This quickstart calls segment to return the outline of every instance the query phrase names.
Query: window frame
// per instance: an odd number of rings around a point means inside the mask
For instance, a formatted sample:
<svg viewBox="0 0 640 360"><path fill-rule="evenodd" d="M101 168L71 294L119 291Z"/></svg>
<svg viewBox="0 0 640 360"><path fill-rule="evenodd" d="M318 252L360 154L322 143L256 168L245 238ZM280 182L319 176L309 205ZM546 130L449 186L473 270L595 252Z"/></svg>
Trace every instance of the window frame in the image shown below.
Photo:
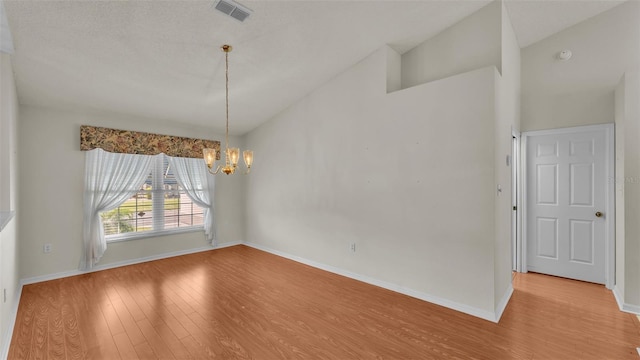
<svg viewBox="0 0 640 360"><path fill-rule="evenodd" d="M162 209L163 216L157 217L152 217L152 223L153 229L145 231L135 231L116 234L105 235L105 239L107 243L113 243L155 237L195 232L204 231L204 224L171 228L169 229L164 228L165 223L164 206L165 198L164 194L170 191L177 191L175 190L164 190L164 166L167 155L163 154L159 154L154 157L151 168L152 190L150 191L152 195L152 209ZM199 207L196 203L191 204L200 208L204 216L205 209ZM184 190L177 190L180 192L184 192Z"/></svg>

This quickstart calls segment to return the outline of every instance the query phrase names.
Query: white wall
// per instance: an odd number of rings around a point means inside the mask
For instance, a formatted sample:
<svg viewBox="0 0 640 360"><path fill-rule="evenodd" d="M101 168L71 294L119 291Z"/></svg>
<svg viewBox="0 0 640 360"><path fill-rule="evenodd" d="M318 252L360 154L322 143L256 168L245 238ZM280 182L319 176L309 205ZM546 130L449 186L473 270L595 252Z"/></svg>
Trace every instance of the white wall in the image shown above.
<svg viewBox="0 0 640 360"><path fill-rule="evenodd" d="M265 154L248 180L247 205L247 240L255 245L286 253L443 300L447 305L489 318L494 315L494 213L486 210L494 208L494 135L496 70L492 67L386 94L388 48L383 48L335 78L247 136L247 144L258 154ZM356 243L356 253L350 253L350 243Z"/></svg>
<svg viewBox="0 0 640 360"><path fill-rule="evenodd" d="M503 3L499 2L500 6L496 9L501 15L500 37L501 43L500 50L502 69L496 98L498 111L495 124L494 164L496 190L499 185L502 190L497 196L495 204L495 253L494 258L495 294L496 306L505 306L504 297L512 291L512 247L511 238L512 188L511 180L512 174L512 168L507 163L507 156L512 156L512 130L520 129L520 49L507 11ZM503 310L498 307L497 312Z"/></svg>
<svg viewBox="0 0 640 360"><path fill-rule="evenodd" d="M616 238L615 249L616 253L615 276L615 291L622 302L624 299L625 277L625 220L625 195L624 191L625 183L625 139L626 135L625 126L625 103L626 99L625 92L625 76L623 76L615 90L615 151L616 155L615 164L615 187L616 193L615 198L616 220L615 230Z"/></svg>
<svg viewBox="0 0 640 360"><path fill-rule="evenodd" d="M625 273L624 277L625 281L624 301L635 313L640 313L640 220L640 172L640 125L640 73L636 72L626 73L625 90L625 134L624 147L625 177L631 179L624 185L625 197Z"/></svg>
<svg viewBox="0 0 640 360"><path fill-rule="evenodd" d="M17 309L17 298L19 279L19 269L17 219L22 215L17 203L18 183L17 141L18 105L11 58L8 54L0 53L0 175L2 179L0 186L4 194L1 199L2 203L0 211L16 211L17 215L10 220L0 232L0 344L0 357L8 348L10 325ZM5 288L7 292L7 298L5 303L2 292Z"/></svg>
<svg viewBox="0 0 640 360"><path fill-rule="evenodd" d="M623 309L640 313L640 221L640 158L640 105L638 101L640 97L640 72L630 72L625 74L616 90L616 130L617 138L620 142L616 149L616 164L618 168L616 181L617 195L617 208L620 212L616 214L617 239L616 244L616 290L623 302Z"/></svg>
<svg viewBox="0 0 640 360"><path fill-rule="evenodd" d="M511 292L511 172L505 157L511 153L511 130L520 128L520 50L503 3L496 1L401 56L389 48L380 50L334 79L247 136L247 143L261 153L269 154L249 180L247 200L247 239L251 244L379 284L488 319L494 319L501 313ZM356 245L356 253L348 251L351 243ZM500 196L496 190L498 184L503 188Z"/></svg>
<svg viewBox="0 0 640 360"><path fill-rule="evenodd" d="M20 163L29 165L20 167L20 203L22 215L19 222L21 270L21 278L29 278L77 270L82 249L82 220L84 165L84 153L79 150L79 125L90 125L189 137L223 139L223 135L215 135L206 129L175 125L171 123L117 114L75 112L22 106L20 110L19 145ZM215 204L218 243L244 241L244 179L238 176L228 177L221 175L216 178ZM207 246L203 232L195 232L185 234L166 236L109 244L106 253L98 265L105 265L173 252L186 251ZM43 253L43 243L52 243L54 252L47 254ZM243 146L238 139L231 137L230 142Z"/></svg>
<svg viewBox="0 0 640 360"><path fill-rule="evenodd" d="M614 122L614 91L622 74L640 63L640 1L629 1L603 13L522 49L522 130L526 131L608 123ZM573 57L567 61L556 60L557 53L564 49L570 49L573 53Z"/></svg>
<svg viewBox="0 0 640 360"><path fill-rule="evenodd" d="M0 123L0 212L7 212L12 210L15 205L11 200L11 173L10 169L11 159L11 130L14 125L12 122L12 112L16 111L13 103L16 102L15 85L13 77L13 72L10 55L4 53L0 53L2 57L2 66L0 76L1 85L0 94L2 105L2 123ZM2 224L0 220L0 228Z"/></svg>
<svg viewBox="0 0 640 360"><path fill-rule="evenodd" d="M402 75L401 87L406 88L431 81L489 66L496 66L500 73L502 69L501 48L501 1L493 1L476 12L402 55Z"/></svg>

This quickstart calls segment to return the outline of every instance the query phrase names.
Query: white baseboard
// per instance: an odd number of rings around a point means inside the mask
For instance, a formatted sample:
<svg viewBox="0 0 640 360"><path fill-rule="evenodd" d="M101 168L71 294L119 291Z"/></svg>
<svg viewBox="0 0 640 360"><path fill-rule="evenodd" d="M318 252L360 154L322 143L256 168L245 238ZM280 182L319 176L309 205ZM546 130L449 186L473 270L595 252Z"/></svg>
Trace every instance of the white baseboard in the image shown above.
<svg viewBox="0 0 640 360"><path fill-rule="evenodd" d="M614 287L612 290L614 297L618 306L621 311L623 307L623 297L620 291L619 287L615 286Z"/></svg>
<svg viewBox="0 0 640 360"><path fill-rule="evenodd" d="M208 246L166 253L139 258L121 261L103 265L99 265L88 271L73 270L23 279L20 281L21 285L25 285L35 283L52 280L89 273L99 271L125 266L173 257L218 249L242 244L241 241L218 244L214 247Z"/></svg>
<svg viewBox="0 0 640 360"><path fill-rule="evenodd" d="M501 318L512 295L514 290L512 284L509 284L509 285L503 296L498 304L497 304L495 312L495 320L491 320L494 322L499 322L500 318Z"/></svg>
<svg viewBox="0 0 640 360"><path fill-rule="evenodd" d="M10 345L16 322L18 309L21 297L22 289L22 284L20 283L17 288L16 294L9 318L9 322L7 331L3 340L2 347L0 350L0 359L7 359L10 347Z"/></svg>
<svg viewBox="0 0 640 360"><path fill-rule="evenodd" d="M497 322L499 318L496 314L489 311L476 308L468 305L462 304L421 292L398 285L352 272L339 268L314 261L273 249L257 244L245 241L244 245L295 261L310 266L333 273L360 281L383 288L406 295L425 301L452 309L458 311L493 322ZM508 290L503 299L505 308L511 294Z"/></svg>
<svg viewBox="0 0 640 360"><path fill-rule="evenodd" d="M620 294L620 290L616 285L612 291L619 308L621 311L633 314L640 316L640 306L628 304L624 303L624 299L621 293Z"/></svg>
<svg viewBox="0 0 640 360"><path fill-rule="evenodd" d="M640 316L640 306L627 304L623 304L622 311Z"/></svg>

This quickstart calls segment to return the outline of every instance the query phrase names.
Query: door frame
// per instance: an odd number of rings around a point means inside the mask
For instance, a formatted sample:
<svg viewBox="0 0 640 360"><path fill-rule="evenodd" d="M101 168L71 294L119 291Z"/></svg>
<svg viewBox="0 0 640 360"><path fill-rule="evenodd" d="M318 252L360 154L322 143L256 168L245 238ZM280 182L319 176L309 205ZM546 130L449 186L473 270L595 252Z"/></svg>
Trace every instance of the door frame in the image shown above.
<svg viewBox="0 0 640 360"><path fill-rule="evenodd" d="M522 228L520 248L522 253L521 260L521 272L527 273L527 191L528 187L527 180L527 144L530 137L543 135L554 135L572 133L578 133L592 131L604 131L605 135L605 176L606 180L605 207L605 285L607 289L613 289L615 282L615 180L615 172L614 168L615 164L615 144L614 123L553 129L532 131L523 132L521 138L521 169L522 197L520 198L522 205Z"/></svg>
<svg viewBox="0 0 640 360"><path fill-rule="evenodd" d="M512 225L511 234L512 238L511 242L512 246L512 259L514 259L514 270L518 272L524 272L523 267L522 258L523 254L522 249L522 192L522 175L521 170L522 166L521 147L521 135L519 131L512 129L512 188L512 206L515 206L515 210L512 213Z"/></svg>

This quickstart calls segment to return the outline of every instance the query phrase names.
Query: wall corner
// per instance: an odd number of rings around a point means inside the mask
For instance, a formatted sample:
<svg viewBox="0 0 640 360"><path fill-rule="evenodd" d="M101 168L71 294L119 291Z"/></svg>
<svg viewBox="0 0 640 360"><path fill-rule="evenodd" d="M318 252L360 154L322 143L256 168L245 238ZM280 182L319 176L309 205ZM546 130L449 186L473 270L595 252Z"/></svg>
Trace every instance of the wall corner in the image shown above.
<svg viewBox="0 0 640 360"><path fill-rule="evenodd" d="M394 92L402 88L401 79L401 56L399 53L389 46L386 46L386 64L387 62L386 77L387 81L386 84L386 92L389 93Z"/></svg>

